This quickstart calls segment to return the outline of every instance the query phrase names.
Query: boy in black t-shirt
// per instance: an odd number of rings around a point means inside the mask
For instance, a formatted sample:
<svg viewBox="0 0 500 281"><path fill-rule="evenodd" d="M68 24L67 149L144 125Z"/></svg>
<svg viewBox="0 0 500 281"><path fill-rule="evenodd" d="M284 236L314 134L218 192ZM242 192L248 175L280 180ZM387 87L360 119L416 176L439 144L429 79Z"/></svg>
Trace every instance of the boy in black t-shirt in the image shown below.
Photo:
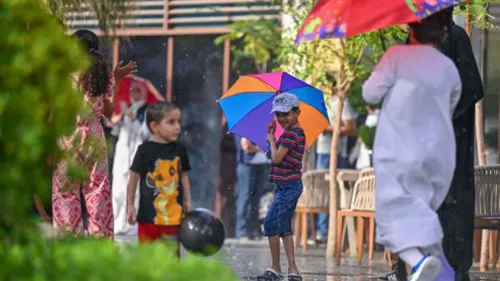
<svg viewBox="0 0 500 281"><path fill-rule="evenodd" d="M132 224L138 223L138 235L140 244L170 237L177 238L184 211L188 212L192 210L190 187L188 172L191 168L186 150L177 140L181 130L180 120L181 116L181 110L171 103L162 101L150 105L147 110L146 117L147 124L153 135L152 141L145 142L139 146L130 170L130 175L127 190L128 222ZM137 215L134 206L137 183L140 183L139 209Z"/></svg>

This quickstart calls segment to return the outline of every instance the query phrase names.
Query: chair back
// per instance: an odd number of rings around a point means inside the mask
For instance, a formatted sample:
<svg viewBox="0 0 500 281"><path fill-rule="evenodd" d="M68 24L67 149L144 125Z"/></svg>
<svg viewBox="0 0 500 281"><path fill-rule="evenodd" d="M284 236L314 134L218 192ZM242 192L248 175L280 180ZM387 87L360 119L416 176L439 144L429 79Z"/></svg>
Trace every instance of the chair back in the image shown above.
<svg viewBox="0 0 500 281"><path fill-rule="evenodd" d="M329 171L330 170L311 170L304 173L302 178L303 182L303 191L301 196L298 201L297 206L299 208L311 208L328 209L329 203L330 193L329 195L330 186L329 182L325 178Z"/></svg>
<svg viewBox="0 0 500 281"><path fill-rule="evenodd" d="M355 185L354 188L351 200L351 211L375 211L375 176L366 176L368 177L363 177L358 180Z"/></svg>
<svg viewBox="0 0 500 281"><path fill-rule="evenodd" d="M500 165L487 165L485 166L477 166L474 168L475 184L475 213L476 217L485 218L500 218Z"/></svg>

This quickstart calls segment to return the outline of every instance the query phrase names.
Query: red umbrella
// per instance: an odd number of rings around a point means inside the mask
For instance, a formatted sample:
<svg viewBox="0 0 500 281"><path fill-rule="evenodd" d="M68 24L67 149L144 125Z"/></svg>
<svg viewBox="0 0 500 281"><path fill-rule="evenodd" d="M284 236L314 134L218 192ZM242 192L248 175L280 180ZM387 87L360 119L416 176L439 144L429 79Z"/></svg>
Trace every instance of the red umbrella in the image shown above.
<svg viewBox="0 0 500 281"><path fill-rule="evenodd" d="M118 87L117 96L117 101L114 106L114 114L120 114L120 101L123 101L130 105L130 90L132 83L138 83L142 84L145 89L147 89L147 103L152 103L160 100L164 100L163 97L149 80L133 75L128 75L121 79Z"/></svg>
<svg viewBox="0 0 500 281"><path fill-rule="evenodd" d="M318 0L318 1L306 19L297 37L297 43L303 40L310 40L327 38L331 37L342 38L351 36L374 30L388 27L393 25L404 24L417 21L439 11L465 1L463 0Z"/></svg>

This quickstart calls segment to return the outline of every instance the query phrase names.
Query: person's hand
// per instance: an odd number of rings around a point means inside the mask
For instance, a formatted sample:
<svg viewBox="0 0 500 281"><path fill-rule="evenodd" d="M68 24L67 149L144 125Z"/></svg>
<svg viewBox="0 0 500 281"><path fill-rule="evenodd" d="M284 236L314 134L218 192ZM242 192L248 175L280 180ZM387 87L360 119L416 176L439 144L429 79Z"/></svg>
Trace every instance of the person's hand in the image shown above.
<svg viewBox="0 0 500 281"><path fill-rule="evenodd" d="M267 138L266 136L266 141L270 142L271 143L276 142L275 135L274 133L268 133Z"/></svg>
<svg viewBox="0 0 500 281"><path fill-rule="evenodd" d="M193 209L193 208L192 204L190 200L186 200L183 204L184 212L187 213L191 212Z"/></svg>
<svg viewBox="0 0 500 281"><path fill-rule="evenodd" d="M136 216L136 212L134 207L130 207L132 208L128 208L127 220L130 225L135 225L137 221Z"/></svg>
<svg viewBox="0 0 500 281"><path fill-rule="evenodd" d="M266 139L267 141L271 142L275 142L276 123L276 121L274 120L272 120L268 126L268 133Z"/></svg>
<svg viewBox="0 0 500 281"><path fill-rule="evenodd" d="M268 126L268 132L269 134L273 134L274 135L276 131L276 122L275 120L271 120L270 124Z"/></svg>
<svg viewBox="0 0 500 281"><path fill-rule="evenodd" d="M130 74L135 73L138 71L137 63L134 61L130 61L127 65L123 66L123 61L120 61L114 70L114 76L117 81Z"/></svg>

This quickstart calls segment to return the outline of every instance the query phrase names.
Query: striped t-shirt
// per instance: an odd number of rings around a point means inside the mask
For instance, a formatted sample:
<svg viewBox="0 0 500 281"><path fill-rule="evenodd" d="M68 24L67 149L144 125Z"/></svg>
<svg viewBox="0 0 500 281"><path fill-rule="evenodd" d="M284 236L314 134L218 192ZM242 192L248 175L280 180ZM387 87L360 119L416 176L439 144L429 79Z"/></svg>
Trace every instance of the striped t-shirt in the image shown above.
<svg viewBox="0 0 500 281"><path fill-rule="evenodd" d="M283 160L280 164L272 164L269 178L270 182L278 184L283 183L288 183L300 181L302 176L301 172L302 166L302 161L305 149L305 145L306 141L304 132L302 128L298 127L290 130L286 130L278 140L277 146L287 147L289 150Z"/></svg>

